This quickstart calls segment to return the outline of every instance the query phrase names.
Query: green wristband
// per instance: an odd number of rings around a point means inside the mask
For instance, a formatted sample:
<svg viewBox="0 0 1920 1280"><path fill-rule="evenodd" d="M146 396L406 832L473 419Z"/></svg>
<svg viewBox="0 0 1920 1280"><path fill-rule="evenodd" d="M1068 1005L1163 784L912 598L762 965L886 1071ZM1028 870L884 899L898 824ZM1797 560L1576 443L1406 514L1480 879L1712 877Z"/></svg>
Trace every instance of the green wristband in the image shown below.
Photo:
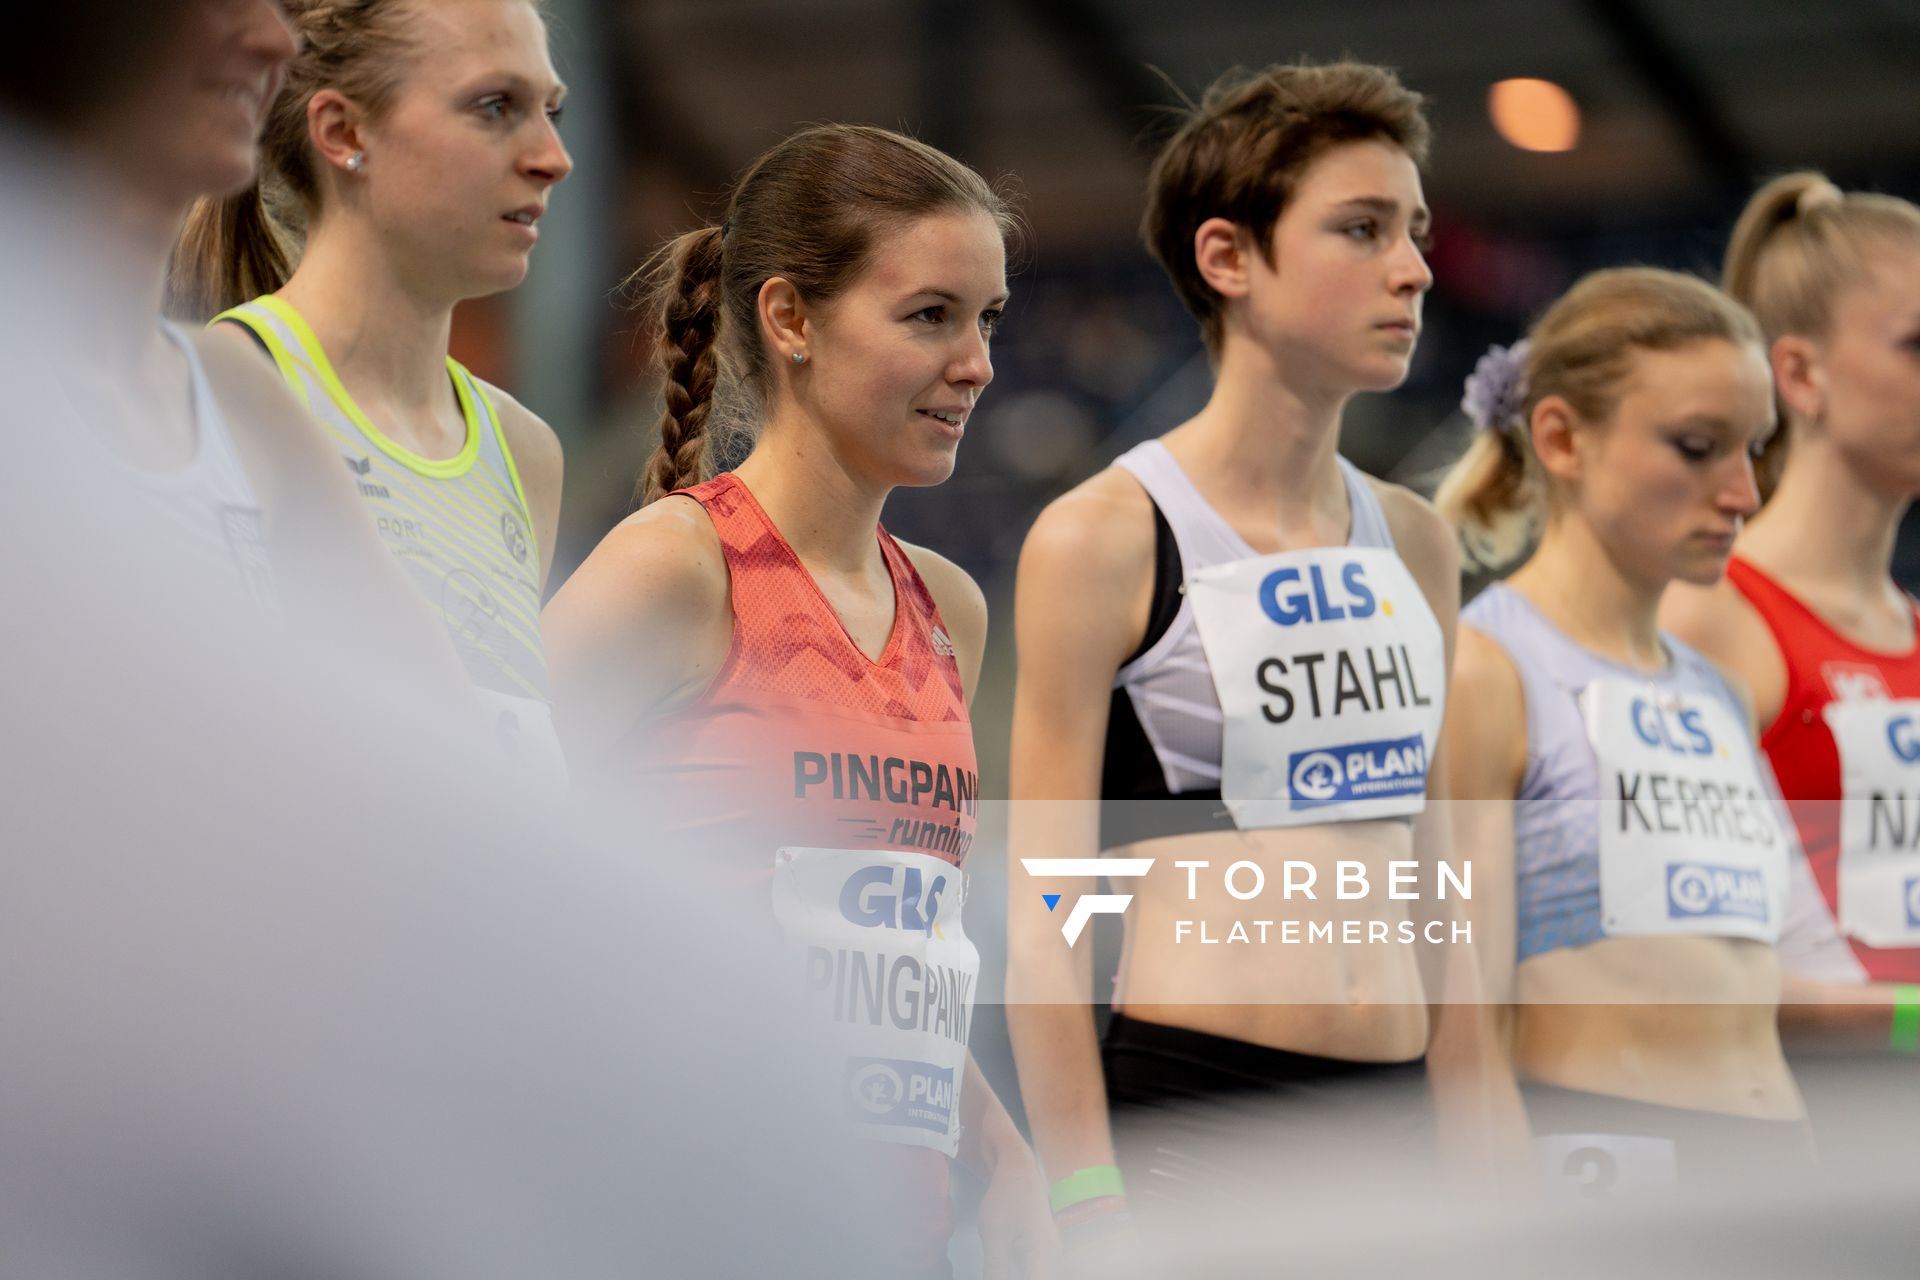
<svg viewBox="0 0 1920 1280"><path fill-rule="evenodd" d="M1080 1169L1074 1173L1053 1183L1050 1190L1050 1203L1052 1212L1057 1213L1080 1203L1103 1197L1125 1195L1120 1172L1114 1164Z"/></svg>
<svg viewBox="0 0 1920 1280"><path fill-rule="evenodd" d="M1900 984L1895 987L1889 1046L1894 1052L1909 1054L1920 1052L1920 985Z"/></svg>

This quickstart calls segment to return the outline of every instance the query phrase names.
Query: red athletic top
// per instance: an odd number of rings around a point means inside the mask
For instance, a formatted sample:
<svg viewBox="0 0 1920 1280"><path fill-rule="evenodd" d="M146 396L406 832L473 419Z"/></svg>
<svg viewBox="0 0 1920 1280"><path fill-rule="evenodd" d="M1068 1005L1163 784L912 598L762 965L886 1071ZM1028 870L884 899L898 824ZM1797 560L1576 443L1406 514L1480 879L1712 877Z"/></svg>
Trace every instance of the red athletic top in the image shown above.
<svg viewBox="0 0 1920 1280"><path fill-rule="evenodd" d="M882 527L875 531L896 592L894 630L877 660L856 647L810 574L744 484L730 472L682 492L701 503L720 537L729 574L734 625L728 656L708 690L693 705L636 729L622 750L646 793L661 798L666 828L680 832L751 881L772 880L775 850L783 846L915 852L960 865L974 842L978 803L977 764L961 676L935 601L907 555ZM931 1267L943 1259L951 1228L947 1157L931 1148L874 1144L888 1184L902 1195L912 1255L902 1267Z"/></svg>
<svg viewBox="0 0 1920 1280"><path fill-rule="evenodd" d="M725 664L703 696L686 708L636 729L625 746L627 760L653 794L666 798L667 822L674 829L711 837L727 854L747 859L747 869L771 873L773 849L782 846L920 851L960 865L974 842L979 784L969 716L955 655L932 595L907 556L882 527L876 533L895 588L894 629L879 659L870 659L854 644L814 580L743 483L727 472L682 493L701 502L719 535L729 571L734 627Z"/></svg>
<svg viewBox="0 0 1920 1280"><path fill-rule="evenodd" d="M1815 879L1829 911L1838 919L1838 873L1842 787L1839 751L1823 713L1829 702L1864 697L1900 699L1920 697L1920 638L1909 652L1894 654L1863 648L1836 631L1801 601L1751 563L1735 555L1728 564L1728 578L1763 618L1774 638L1786 668L1786 691L1779 716L1765 729L1761 742L1786 798ZM1920 982L1920 948L1877 949L1849 936L1848 941L1870 981Z"/></svg>

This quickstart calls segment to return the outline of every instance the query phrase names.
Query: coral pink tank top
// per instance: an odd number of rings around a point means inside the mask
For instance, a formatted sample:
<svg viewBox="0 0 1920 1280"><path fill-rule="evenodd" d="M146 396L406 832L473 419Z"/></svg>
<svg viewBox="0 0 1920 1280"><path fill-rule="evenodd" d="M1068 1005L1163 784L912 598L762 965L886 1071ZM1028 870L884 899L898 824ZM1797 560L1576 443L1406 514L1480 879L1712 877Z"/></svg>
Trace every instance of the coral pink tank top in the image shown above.
<svg viewBox="0 0 1920 1280"><path fill-rule="evenodd" d="M832 928L887 949L888 975L906 937L934 950L955 945L960 876L957 871L974 842L978 805L977 765L961 674L934 599L907 555L882 527L875 530L896 594L894 629L881 655L870 659L854 643L806 568L744 484L728 472L682 492L702 504L720 538L729 574L734 626L725 664L702 697L684 709L637 728L621 750L645 793L663 798L664 824L748 885L764 879L779 916L776 849L827 851L821 859L787 868L829 886L814 901ZM970 989L963 1010L942 1008L917 1026L930 1052L869 1047L849 1057L850 1117L884 1140L874 1146L888 1185L899 1193L907 1253L902 1268L937 1267L951 1231L947 1148L955 1143ZM858 991L835 1004L836 1016L865 1004ZM934 955L923 951L923 970L947 972Z"/></svg>

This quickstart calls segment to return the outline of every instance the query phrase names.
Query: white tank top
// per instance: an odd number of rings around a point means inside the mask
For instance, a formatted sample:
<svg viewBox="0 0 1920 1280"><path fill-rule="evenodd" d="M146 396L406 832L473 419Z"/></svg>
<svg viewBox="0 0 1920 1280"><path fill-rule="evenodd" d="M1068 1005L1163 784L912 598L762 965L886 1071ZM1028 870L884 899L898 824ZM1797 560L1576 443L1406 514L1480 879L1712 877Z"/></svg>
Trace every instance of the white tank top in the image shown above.
<svg viewBox="0 0 1920 1280"><path fill-rule="evenodd" d="M1223 716L1190 601L1183 594L1171 623L1159 638L1115 674L1114 689L1124 690L1163 774L1168 795L1218 795L1221 783ZM1178 549L1181 568L1187 577L1204 568L1256 558L1258 554L1204 499L1164 444L1155 438L1134 447L1113 463L1139 480L1169 526ZM1377 498L1361 473L1343 458L1337 458L1352 512L1347 546L1395 550L1392 536ZM1160 583L1155 590L1178 590L1179 583ZM1110 800L1149 798L1109 795Z"/></svg>
<svg viewBox="0 0 1920 1280"><path fill-rule="evenodd" d="M110 467L124 479L145 517L182 534L179 545L185 554L201 558L212 573L234 575L245 592L258 603L271 604L277 598L259 504L193 342L178 326L162 319L160 332L181 351L189 368L191 405L196 439L194 455L185 467L161 473L130 465L88 429L78 433L98 447Z"/></svg>

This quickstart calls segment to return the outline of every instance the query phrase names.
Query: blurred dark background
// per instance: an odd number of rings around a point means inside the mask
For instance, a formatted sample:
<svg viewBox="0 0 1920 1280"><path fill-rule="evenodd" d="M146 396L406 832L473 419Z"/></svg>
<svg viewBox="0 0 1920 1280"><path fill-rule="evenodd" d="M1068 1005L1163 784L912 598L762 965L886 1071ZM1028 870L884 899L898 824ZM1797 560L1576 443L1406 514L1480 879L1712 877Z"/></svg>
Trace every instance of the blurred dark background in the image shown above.
<svg viewBox="0 0 1920 1280"><path fill-rule="evenodd" d="M995 354L997 378L972 421L955 478L939 488L896 493L885 516L891 530L950 555L977 575L995 607L995 642L975 715L987 795L1003 795L1011 568L1037 507L1136 441L1171 427L1204 401L1209 381L1196 330L1136 238L1148 159L1167 126L1167 108L1230 66L1349 56L1388 64L1430 99L1436 139L1426 189L1435 214L1434 288L1414 372L1403 391L1353 403L1342 448L1371 472L1422 487L1464 446L1465 426L1454 409L1461 381L1488 343L1513 341L1532 314L1587 268L1643 262L1715 274L1731 221L1757 181L1788 168L1819 166L1842 184L1920 198L1920 0L1376 0L1361 7L1329 0L551 0L556 58L573 91L563 128L578 168L556 195L528 284L464 312L456 345L556 425L568 449L566 509L553 579L556 586L629 506L657 411L638 323L618 285L667 236L708 221L733 175L758 152L801 124L840 119L903 128L1024 189L1033 238ZM1503 138L1489 111L1492 85L1520 76L1557 83L1579 112L1571 150L1528 151ZM1904 580L1920 580L1920 538L1902 542ZM1518 127L1549 127L1551 110L1524 107Z"/></svg>

